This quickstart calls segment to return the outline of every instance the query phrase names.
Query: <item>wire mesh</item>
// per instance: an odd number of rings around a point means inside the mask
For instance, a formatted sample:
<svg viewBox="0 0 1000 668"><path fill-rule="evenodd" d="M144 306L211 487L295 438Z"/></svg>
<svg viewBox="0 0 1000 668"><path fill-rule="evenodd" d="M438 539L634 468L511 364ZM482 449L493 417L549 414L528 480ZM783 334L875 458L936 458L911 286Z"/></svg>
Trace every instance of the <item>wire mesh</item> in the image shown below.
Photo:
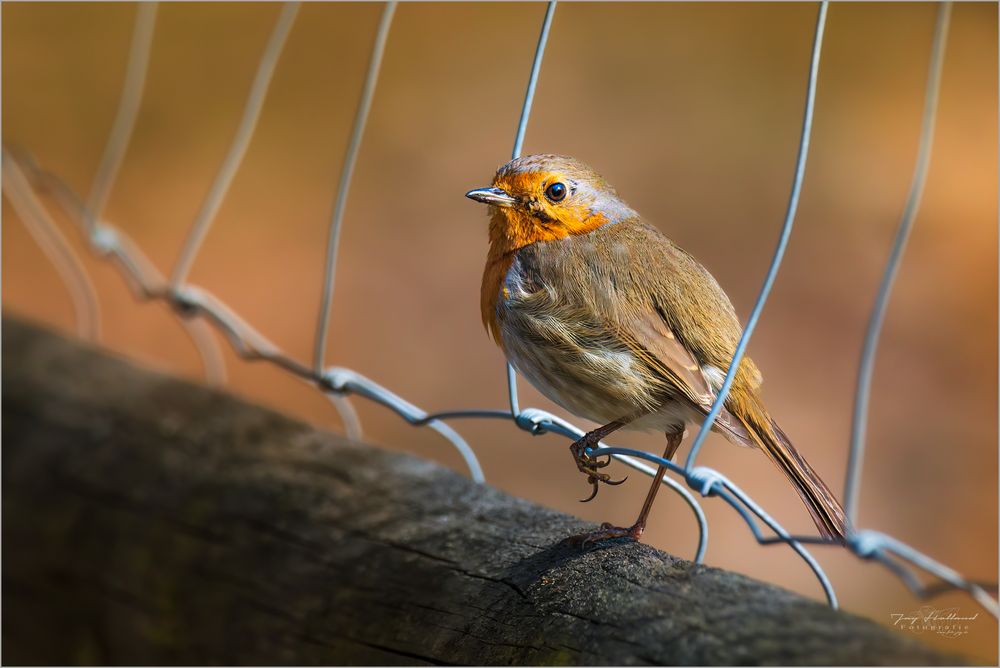
<svg viewBox="0 0 1000 668"><path fill-rule="evenodd" d="M539 408L520 408L515 370L506 365L510 409L462 409L429 414L355 370L324 365L340 237L349 189L396 5L387 2L379 23L335 197L328 239L320 312L317 319L314 357L311 364L293 359L208 291L186 281L195 257L249 145L278 59L296 18L299 4L285 3L263 53L235 137L187 237L168 281L123 230L102 219L103 211L127 147L139 111L154 30L156 4L139 3L119 108L88 201L82 201L59 177L44 170L27 155L3 148L3 191L70 291L81 336L97 336L99 317L97 296L83 267L38 198L36 190L45 191L80 228L94 251L116 265L138 300L162 300L173 307L198 350L207 376L220 383L226 374L214 332L221 333L241 359L266 361L315 386L333 401L351 438L360 438L361 424L347 396L358 396L387 407L410 424L433 428L460 453L474 479L481 482L484 475L472 448L446 421L456 419L506 419L533 435L555 433L576 441L585 432L570 422ZM945 565L884 533L856 528L865 427L877 346L894 280L917 213L927 177L951 5L941 3L934 34L916 168L902 218L868 324L858 376L845 499L850 522L844 545L816 536L793 536L721 471L695 464L697 455L722 406L778 273L792 230L804 178L809 146L828 2L819 2L811 53L800 139L788 204L773 257L722 386L696 436L683 466L647 452L599 443L598 451L650 476L662 465L679 480L666 476L662 482L678 494L692 510L700 532L694 561L702 564L707 547L708 522L696 496L721 498L741 516L760 545L786 544L802 558L815 575L831 607L838 603L832 583L805 544L844 546L859 558L881 563L919 597L930 597L951 589L963 590L992 615L998 616L997 603L982 584L971 581ZM534 54L511 154L520 156L556 6L555 0L547 4ZM925 585L916 571L927 573L933 581Z"/></svg>
<svg viewBox="0 0 1000 668"><path fill-rule="evenodd" d="M844 495L845 510L851 523L856 522L862 462L864 457L865 436L872 378L879 340L893 286L902 258L925 188L932 147L943 63L951 12L950 2L940 5L934 36L927 83L917 163L901 220L867 325L858 375L853 412L849 462Z"/></svg>

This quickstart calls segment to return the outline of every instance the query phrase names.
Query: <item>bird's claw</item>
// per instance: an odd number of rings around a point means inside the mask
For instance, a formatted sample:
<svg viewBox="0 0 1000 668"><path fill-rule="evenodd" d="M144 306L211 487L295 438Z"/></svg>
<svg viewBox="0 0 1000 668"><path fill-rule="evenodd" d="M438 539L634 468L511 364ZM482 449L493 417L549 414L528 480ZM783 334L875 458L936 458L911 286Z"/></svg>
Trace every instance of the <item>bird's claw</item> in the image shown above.
<svg viewBox="0 0 1000 668"><path fill-rule="evenodd" d="M618 480L613 480L609 474L599 471L599 469L607 467L611 462L611 456L602 454L593 455L588 452L589 446L584 442L573 443L572 450L578 469L587 476L588 483L592 485L592 493L580 502L588 502L595 498L600 488L599 484L619 485L625 482L628 476Z"/></svg>
<svg viewBox="0 0 1000 668"><path fill-rule="evenodd" d="M591 468L598 469L609 466L612 460L611 455L598 453L597 455L592 455L588 453L584 454Z"/></svg>
<svg viewBox="0 0 1000 668"><path fill-rule="evenodd" d="M591 477L587 479L593 486L591 494L586 498L579 501L585 503L590 501L595 498L599 491L599 485L597 479Z"/></svg>
<svg viewBox="0 0 1000 668"><path fill-rule="evenodd" d="M602 483L614 486L620 485L628 479L627 475L623 478L619 480L611 480L609 475L600 473L596 474L592 473L588 476L588 481L593 487L592 492L587 498L579 500L582 502L588 502L595 498L599 490L599 484Z"/></svg>

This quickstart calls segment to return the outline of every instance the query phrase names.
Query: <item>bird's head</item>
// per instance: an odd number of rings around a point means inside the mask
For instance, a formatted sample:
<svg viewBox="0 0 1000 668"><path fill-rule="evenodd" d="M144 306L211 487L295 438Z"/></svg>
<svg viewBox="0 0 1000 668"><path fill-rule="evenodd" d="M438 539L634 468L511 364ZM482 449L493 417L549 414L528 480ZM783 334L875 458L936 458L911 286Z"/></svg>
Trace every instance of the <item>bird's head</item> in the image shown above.
<svg viewBox="0 0 1000 668"><path fill-rule="evenodd" d="M490 239L496 250L511 251L539 241L549 241L590 232L602 226L638 216L619 198L615 189L590 167L571 157L541 154L518 157L499 168L490 186L469 191L467 197L489 205L491 214Z"/></svg>

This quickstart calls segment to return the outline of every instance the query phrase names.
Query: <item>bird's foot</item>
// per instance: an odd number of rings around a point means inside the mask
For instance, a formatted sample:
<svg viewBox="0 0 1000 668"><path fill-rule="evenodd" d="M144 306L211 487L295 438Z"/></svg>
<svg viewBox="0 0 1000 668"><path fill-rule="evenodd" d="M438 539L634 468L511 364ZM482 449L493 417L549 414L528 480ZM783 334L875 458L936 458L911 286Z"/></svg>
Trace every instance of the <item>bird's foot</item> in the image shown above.
<svg viewBox="0 0 1000 668"><path fill-rule="evenodd" d="M605 540L617 538L628 538L638 542L645 528L637 524L627 528L615 526L609 523L604 522L597 531L587 532L569 537L568 541L581 547L586 547L591 544Z"/></svg>
<svg viewBox="0 0 1000 668"><path fill-rule="evenodd" d="M580 502L590 502L598 493L600 484L617 485L622 484L628 477L618 480L612 480L610 475L599 470L609 465L611 461L611 455L602 455L592 456L587 450L593 445L590 433L571 445L571 452L579 471L587 475L587 480L592 486L592 494Z"/></svg>

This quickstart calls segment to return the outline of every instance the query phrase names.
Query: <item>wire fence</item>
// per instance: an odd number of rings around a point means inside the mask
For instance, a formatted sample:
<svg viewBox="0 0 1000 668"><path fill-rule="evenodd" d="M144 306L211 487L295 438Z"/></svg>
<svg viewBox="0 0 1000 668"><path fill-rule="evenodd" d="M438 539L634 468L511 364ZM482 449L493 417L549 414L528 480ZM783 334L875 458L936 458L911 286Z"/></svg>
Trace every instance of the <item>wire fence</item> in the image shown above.
<svg viewBox="0 0 1000 668"><path fill-rule="evenodd" d="M506 419L533 435L553 433L577 440L585 431L565 420L540 408L520 408L515 370L507 364L509 409L463 409L430 414L352 369L326 365L325 357L340 238L349 191L397 2L384 5L333 203L312 364L292 358L205 289L186 280L249 145L277 63L299 9L299 2L284 4L260 60L236 134L193 223L169 279L162 274L122 229L103 219L103 212L130 140L142 100L157 11L156 3L139 3L118 110L88 199L84 202L58 177L36 164L28 154L3 147L3 190L20 219L55 267L71 295L79 334L92 340L99 337L99 302L89 277L37 194L44 191L79 227L94 252L114 263L138 300L160 300L172 306L200 354L207 379L218 384L225 380L225 365L213 331L220 332L243 360L265 360L321 390L340 414L348 437L361 439L361 424L348 398L354 395L383 405L414 426L426 426L438 432L460 453L475 481L484 481L483 472L472 448L446 421L457 419ZM708 539L708 523L697 496L721 498L743 518L760 545L786 544L798 554L816 576L831 607L838 607L834 586L805 545L837 545L860 558L881 563L917 596L925 599L953 588L966 592L994 617L1000 616L997 602L987 590L996 584L973 582L945 565L886 534L856 527L870 390L880 332L896 274L919 207L929 165L951 4L940 3L931 53L916 166L903 215L870 316L859 367L844 500L849 523L844 544L816 536L791 536L770 514L720 471L696 464L698 454L724 402L779 271L793 227L807 162L828 2L819 3L812 46L799 146L788 204L773 258L719 393L698 432L683 466L648 452L599 444L598 451L650 476L662 465L675 475L662 480L688 504L700 529L694 562L703 563ZM520 155L557 2L551 0L545 11L514 140L512 158Z"/></svg>

